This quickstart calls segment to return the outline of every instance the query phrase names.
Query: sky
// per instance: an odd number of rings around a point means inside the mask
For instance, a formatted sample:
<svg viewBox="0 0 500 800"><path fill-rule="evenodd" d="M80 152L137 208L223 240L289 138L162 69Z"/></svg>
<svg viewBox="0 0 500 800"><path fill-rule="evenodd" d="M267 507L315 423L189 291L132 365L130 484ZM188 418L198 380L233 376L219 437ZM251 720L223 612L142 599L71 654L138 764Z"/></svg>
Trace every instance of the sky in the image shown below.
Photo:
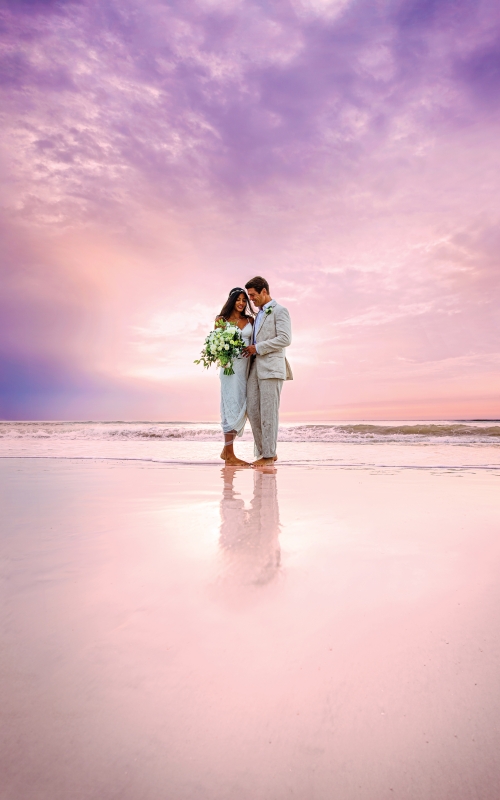
<svg viewBox="0 0 500 800"><path fill-rule="evenodd" d="M287 353L296 378L283 388L283 420L500 418L500 6L497 0L131 0L2 0L0 7L1 142L0 147L0 416L5 419L218 420L218 374L193 363L230 289L260 274L269 281L272 297L290 309L294 340Z"/></svg>

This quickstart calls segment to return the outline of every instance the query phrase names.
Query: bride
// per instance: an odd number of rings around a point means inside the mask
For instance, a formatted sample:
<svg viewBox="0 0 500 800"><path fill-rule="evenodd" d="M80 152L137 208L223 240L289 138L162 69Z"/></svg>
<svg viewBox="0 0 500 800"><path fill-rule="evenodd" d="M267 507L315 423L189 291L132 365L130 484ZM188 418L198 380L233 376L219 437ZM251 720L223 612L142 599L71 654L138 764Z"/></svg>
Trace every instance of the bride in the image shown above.
<svg viewBox="0 0 500 800"><path fill-rule="evenodd" d="M227 465L238 466L250 466L248 463L236 457L233 445L235 438L242 435L247 417L247 381L250 359L240 356L233 361L234 374L229 376L223 374L224 370L220 368L221 394L221 423L225 442L221 457ZM250 344L254 321L250 306L248 297L244 289L238 287L232 289L225 304L215 321L224 320L238 326L246 346Z"/></svg>

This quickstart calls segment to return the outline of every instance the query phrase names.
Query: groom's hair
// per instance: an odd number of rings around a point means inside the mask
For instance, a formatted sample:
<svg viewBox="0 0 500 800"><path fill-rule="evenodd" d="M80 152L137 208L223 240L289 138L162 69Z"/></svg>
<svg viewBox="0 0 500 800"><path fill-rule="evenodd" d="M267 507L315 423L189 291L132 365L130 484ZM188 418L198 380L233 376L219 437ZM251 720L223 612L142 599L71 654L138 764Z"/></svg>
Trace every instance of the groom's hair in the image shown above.
<svg viewBox="0 0 500 800"><path fill-rule="evenodd" d="M253 288L259 295L264 288L269 293L269 285L267 281L263 278L259 276L256 276L246 283L245 286L246 289Z"/></svg>

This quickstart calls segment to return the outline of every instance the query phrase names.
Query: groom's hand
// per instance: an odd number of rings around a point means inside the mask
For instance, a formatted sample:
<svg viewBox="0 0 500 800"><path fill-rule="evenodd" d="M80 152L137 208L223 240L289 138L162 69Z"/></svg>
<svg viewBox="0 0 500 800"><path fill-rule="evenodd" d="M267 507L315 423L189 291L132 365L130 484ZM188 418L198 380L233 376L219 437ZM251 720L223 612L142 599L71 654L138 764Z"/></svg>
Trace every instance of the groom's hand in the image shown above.
<svg viewBox="0 0 500 800"><path fill-rule="evenodd" d="M249 357L253 355L257 354L256 347L252 344L242 350L243 354L245 357Z"/></svg>

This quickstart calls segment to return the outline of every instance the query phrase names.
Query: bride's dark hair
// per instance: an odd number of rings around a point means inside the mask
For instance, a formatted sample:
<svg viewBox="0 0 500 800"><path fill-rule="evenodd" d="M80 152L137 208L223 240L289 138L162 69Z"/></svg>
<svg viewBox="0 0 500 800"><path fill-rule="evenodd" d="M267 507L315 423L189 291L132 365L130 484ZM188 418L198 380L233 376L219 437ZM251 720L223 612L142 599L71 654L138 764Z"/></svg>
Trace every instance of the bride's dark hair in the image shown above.
<svg viewBox="0 0 500 800"><path fill-rule="evenodd" d="M226 320L228 320L234 309L236 301L241 294L245 295L246 305L242 315L248 319L253 320L254 316L251 309L249 299L246 290L238 287L230 291L228 298L219 315Z"/></svg>

